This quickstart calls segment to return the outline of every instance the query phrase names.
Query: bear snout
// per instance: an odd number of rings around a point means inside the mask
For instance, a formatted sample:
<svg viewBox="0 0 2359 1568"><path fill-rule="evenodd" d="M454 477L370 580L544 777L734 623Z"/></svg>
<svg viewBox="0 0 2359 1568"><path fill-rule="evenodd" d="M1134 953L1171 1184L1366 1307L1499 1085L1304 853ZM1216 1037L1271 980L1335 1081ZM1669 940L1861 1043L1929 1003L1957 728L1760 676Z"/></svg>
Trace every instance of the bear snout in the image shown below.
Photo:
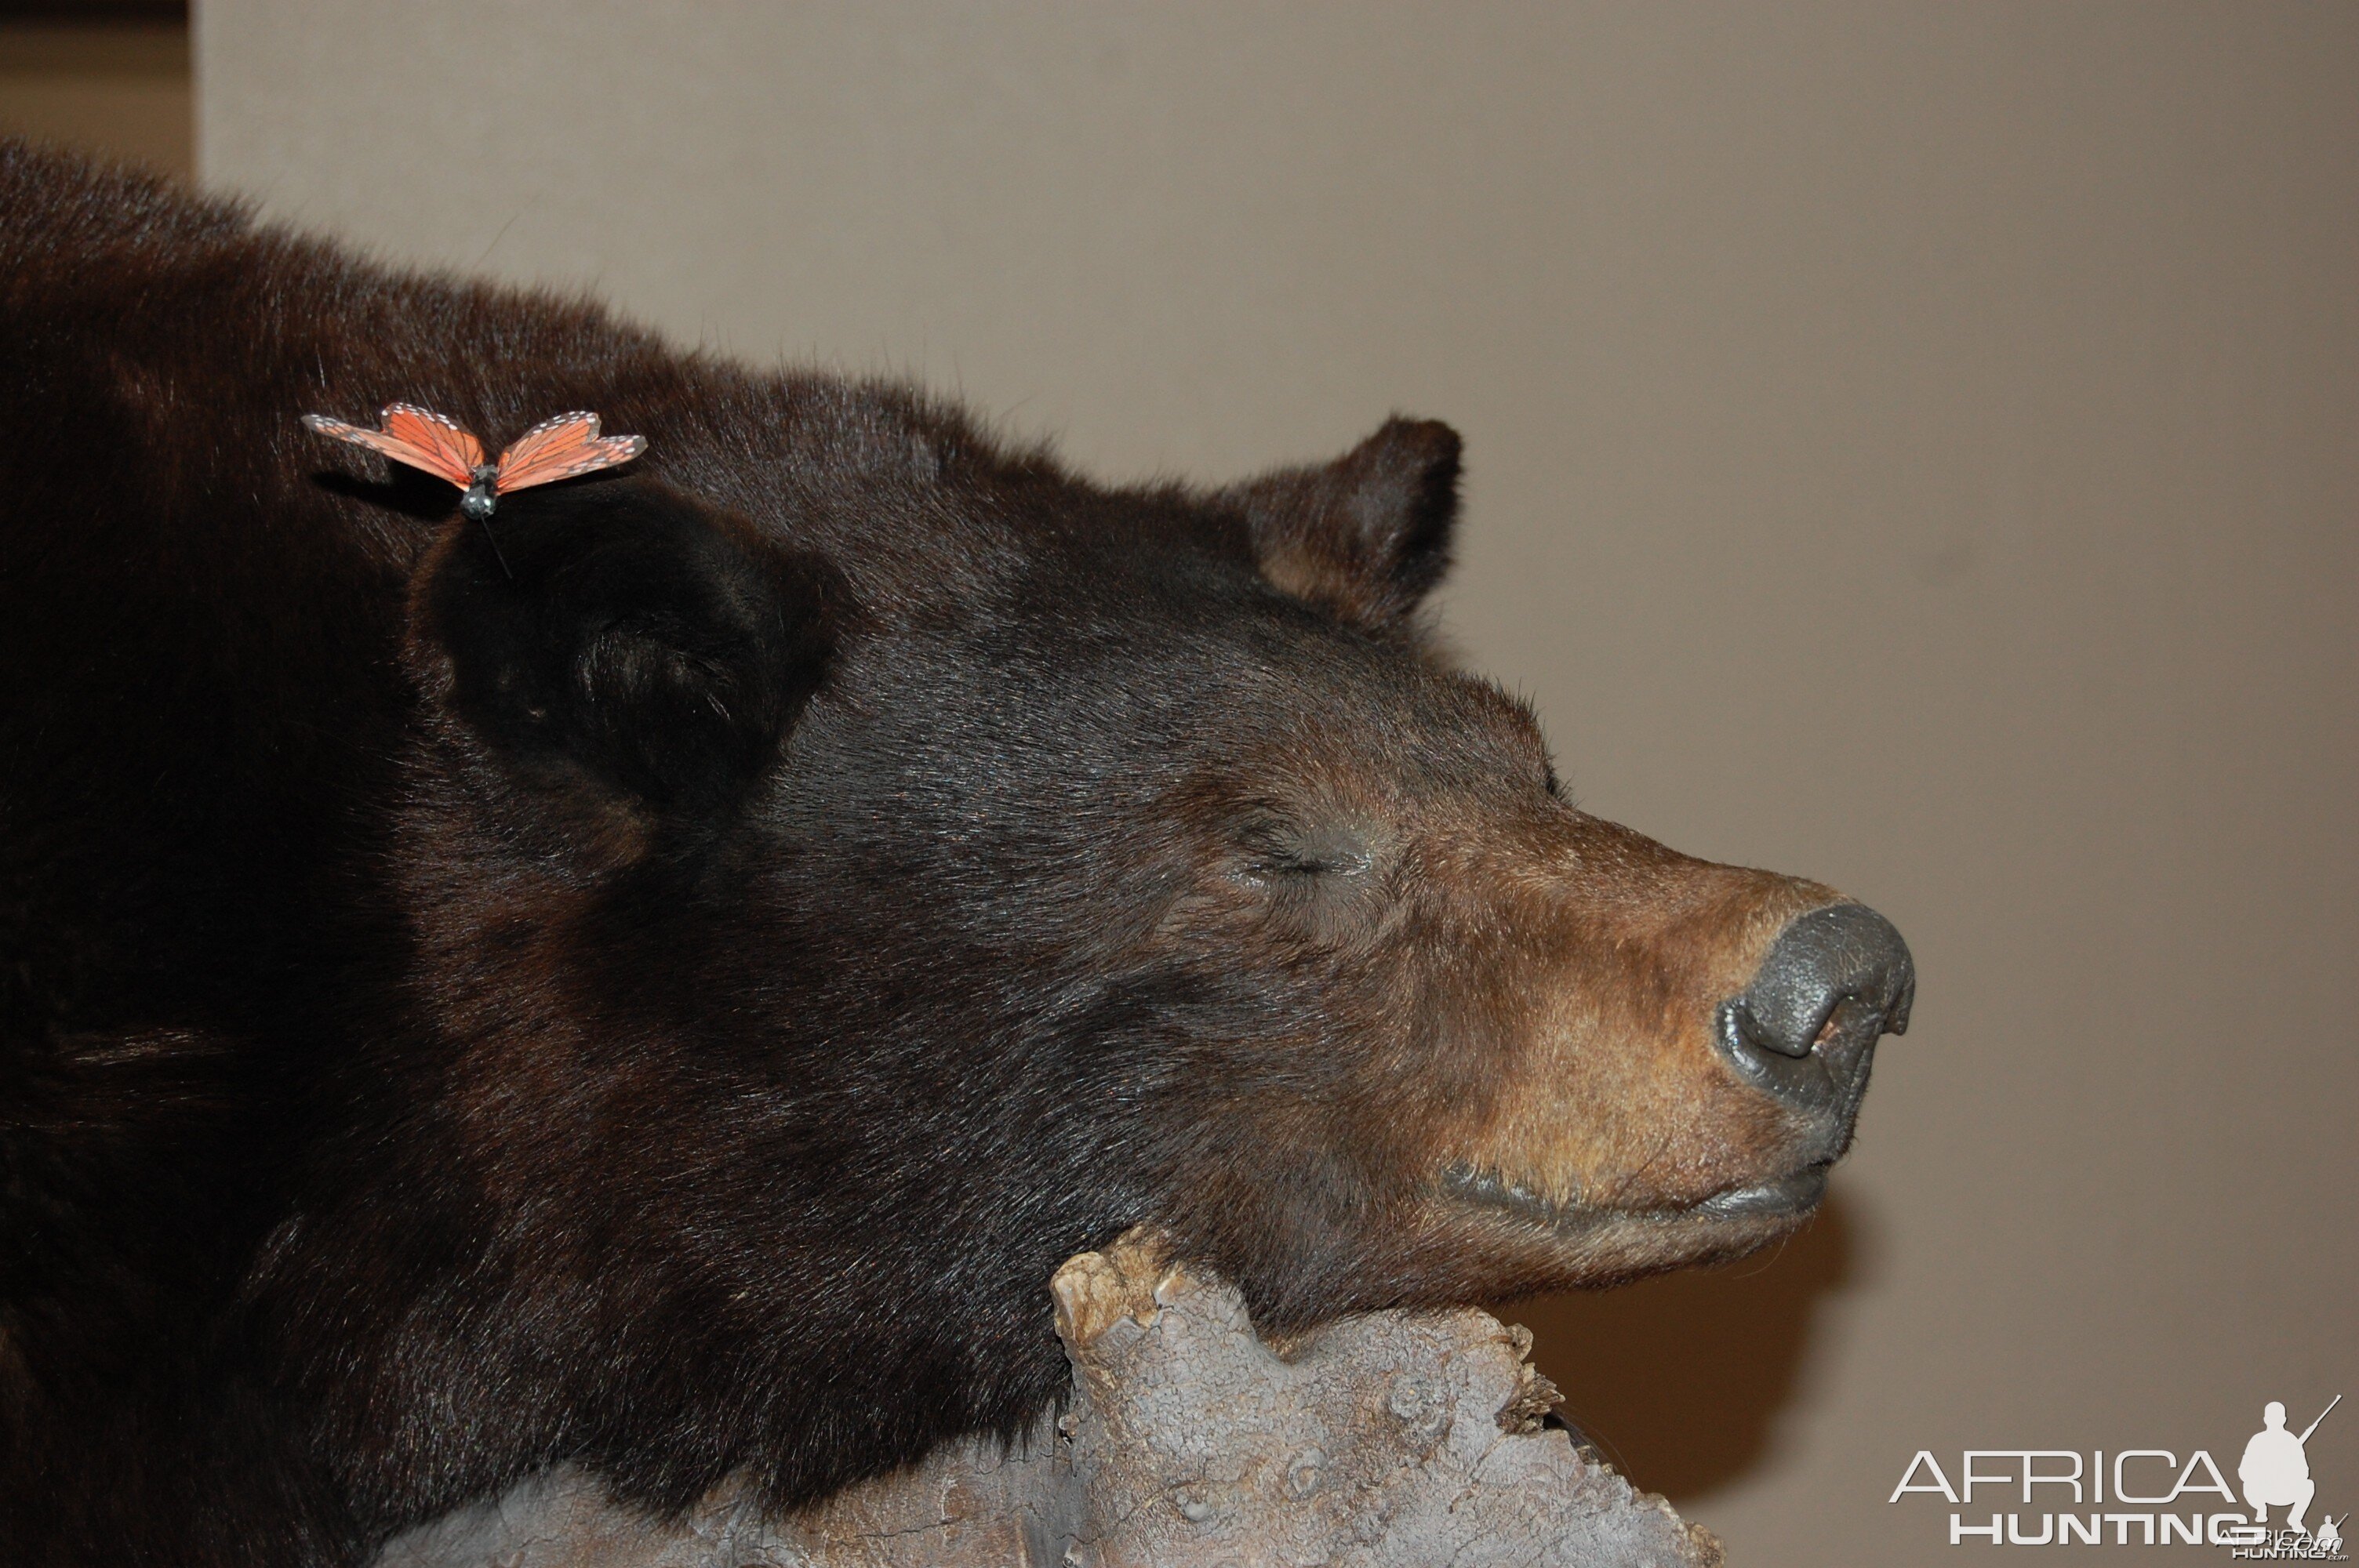
<svg viewBox="0 0 2359 1568"><path fill-rule="evenodd" d="M1905 1030L1915 988L1914 962L1900 933L1881 914L1816 882L1691 860L1617 826L1566 813L1520 879L1534 892L1516 916L1531 938L1473 965L1482 1000L1471 1008L1506 1022L1495 1053L1503 1093L1460 1141L1444 1151L1431 1183L1438 1204L1491 1239L1503 1274L1561 1284L1593 1283L1744 1252L1788 1232L1822 1200L1830 1169L1849 1148L1879 1038Z"/></svg>

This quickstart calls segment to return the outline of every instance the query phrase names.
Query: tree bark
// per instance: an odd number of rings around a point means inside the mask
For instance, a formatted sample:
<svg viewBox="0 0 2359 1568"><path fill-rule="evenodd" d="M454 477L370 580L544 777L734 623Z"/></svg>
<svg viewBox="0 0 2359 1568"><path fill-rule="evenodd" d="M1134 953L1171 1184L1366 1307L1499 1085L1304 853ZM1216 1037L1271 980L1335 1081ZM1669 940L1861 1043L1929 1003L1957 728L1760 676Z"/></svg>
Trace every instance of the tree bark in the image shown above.
<svg viewBox="0 0 2359 1568"><path fill-rule="evenodd" d="M557 1470L389 1543L375 1568L1185 1568L1515 1564L1526 1568L1719 1568L1719 1544L1546 1421L1556 1392L1527 1362L1530 1336L1477 1311L1375 1314L1343 1320L1281 1346L1257 1338L1233 1286L1164 1261L1136 1235L1069 1260L1052 1280L1057 1324L1076 1375L1069 1411L1010 1454L986 1444L958 1444L913 1469L856 1487L800 1515L767 1519L735 1487L725 1487L678 1520L655 1520L613 1505L579 1472Z"/></svg>

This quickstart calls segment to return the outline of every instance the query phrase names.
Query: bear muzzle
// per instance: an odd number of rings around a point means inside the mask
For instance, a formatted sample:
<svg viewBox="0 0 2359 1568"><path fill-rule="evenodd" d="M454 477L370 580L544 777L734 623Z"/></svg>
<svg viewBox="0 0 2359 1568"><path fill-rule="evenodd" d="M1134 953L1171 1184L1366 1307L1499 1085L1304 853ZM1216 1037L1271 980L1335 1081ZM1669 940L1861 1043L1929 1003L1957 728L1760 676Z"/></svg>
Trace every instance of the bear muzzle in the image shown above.
<svg viewBox="0 0 2359 1568"><path fill-rule="evenodd" d="M1906 1031L1916 986L1913 958L1896 927L1876 912L1815 885L1746 872L1744 893L1656 940L1611 944L1623 956L1647 949L1657 961L1637 984L1616 968L1590 968L1572 989L1585 998L1542 1025L1536 1073L1479 1139L1437 1171L1433 1191L1443 1203L1521 1253L1536 1245L1559 1258L1568 1282L1613 1278L1747 1250L1799 1225L1824 1197L1830 1169L1849 1148L1880 1037Z"/></svg>

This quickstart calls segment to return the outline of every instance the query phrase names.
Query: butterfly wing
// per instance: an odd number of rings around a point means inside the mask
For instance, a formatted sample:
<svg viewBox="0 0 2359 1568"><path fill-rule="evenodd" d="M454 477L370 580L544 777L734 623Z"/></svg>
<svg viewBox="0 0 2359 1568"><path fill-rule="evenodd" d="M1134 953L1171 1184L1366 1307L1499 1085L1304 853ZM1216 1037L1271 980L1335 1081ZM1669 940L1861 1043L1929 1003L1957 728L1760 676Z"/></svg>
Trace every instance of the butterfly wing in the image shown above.
<svg viewBox="0 0 2359 1568"><path fill-rule="evenodd" d="M371 449L387 458L433 474L464 490L471 483L474 469L484 462L483 449L474 437L446 417L409 404L394 404L382 411L380 430L369 430L319 415L305 415L302 423L317 433Z"/></svg>
<svg viewBox="0 0 2359 1568"><path fill-rule="evenodd" d="M634 460L647 449L644 437L601 437L599 416L583 411L559 415L534 427L504 451L499 460L495 490L502 494L594 471Z"/></svg>
<svg viewBox="0 0 2359 1568"><path fill-rule="evenodd" d="M441 460L435 470L454 473L453 482L464 486L472 481L474 470L486 462L484 450L476 438L447 417L411 404L394 404L384 411L381 421L387 435L435 454Z"/></svg>

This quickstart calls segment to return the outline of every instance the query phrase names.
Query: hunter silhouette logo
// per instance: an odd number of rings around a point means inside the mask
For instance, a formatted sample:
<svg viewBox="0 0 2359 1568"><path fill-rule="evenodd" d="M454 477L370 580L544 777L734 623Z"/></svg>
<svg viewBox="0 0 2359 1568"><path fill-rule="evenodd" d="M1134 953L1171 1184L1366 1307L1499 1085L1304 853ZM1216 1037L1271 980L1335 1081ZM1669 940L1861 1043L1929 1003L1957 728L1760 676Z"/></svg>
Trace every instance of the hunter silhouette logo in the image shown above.
<svg viewBox="0 0 2359 1568"><path fill-rule="evenodd" d="M2286 1406L2275 1400L2264 1405L2261 1428L2244 1444L2233 1487L2211 1452L2198 1449L2185 1456L2159 1447L2105 1450L1964 1450L1950 1472L1930 1451L1918 1451L1886 1501L1896 1505L1915 1493L1937 1496L1954 1507L1948 1519L1948 1543L2006 1546L2092 1544L2165 1546L2206 1544L2228 1548L2233 1560L2347 1562L2341 1527L2350 1515L2322 1514L2314 1528L2306 1521L2317 1495L2307 1444L2342 1400L2339 1393L2299 1433L2288 1428ZM1979 1515L1968 1510L1976 1503L2017 1502L2020 1511ZM2270 1527L2270 1510L2284 1509L2281 1526Z"/></svg>
<svg viewBox="0 0 2359 1568"><path fill-rule="evenodd" d="M2237 1470L2246 1505L2251 1508L2258 1539L2242 1542L2233 1555L2239 1559L2343 1561L2338 1520L2328 1515L2312 1532L2303 1519L2316 1494L2310 1472L2307 1442L2343 1398L2339 1393L2298 1436L2288 1430L2285 1405L2273 1400L2265 1406L2263 1429L2248 1440ZM2287 1508L2283 1529L2273 1535L2267 1529L2268 1510L2275 1506Z"/></svg>
<svg viewBox="0 0 2359 1568"><path fill-rule="evenodd" d="M2289 1529L2308 1532L2302 1517L2315 1496L2315 1486L2310 1476L2306 1445L2309 1439L2342 1398L2339 1394L2298 1438L2286 1430L2286 1406L2272 1400L2265 1406L2263 1430L2250 1437L2237 1471L2246 1504L2253 1508L2256 1524L2267 1524L2269 1508L2282 1505L2289 1509L2283 1521Z"/></svg>

